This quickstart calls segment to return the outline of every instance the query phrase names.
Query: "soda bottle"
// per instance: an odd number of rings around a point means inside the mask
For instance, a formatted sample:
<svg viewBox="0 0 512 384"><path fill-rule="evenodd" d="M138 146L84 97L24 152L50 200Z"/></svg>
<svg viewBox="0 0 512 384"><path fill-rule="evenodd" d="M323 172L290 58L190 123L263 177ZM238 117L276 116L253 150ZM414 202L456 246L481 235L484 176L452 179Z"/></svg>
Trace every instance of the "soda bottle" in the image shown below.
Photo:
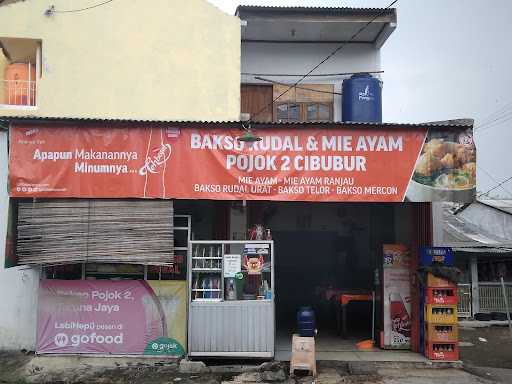
<svg viewBox="0 0 512 384"><path fill-rule="evenodd" d="M410 338L411 331L411 327L410 316L405 306L401 296L398 292L392 292L389 299L390 301L390 312L392 331L401 334L406 338Z"/></svg>

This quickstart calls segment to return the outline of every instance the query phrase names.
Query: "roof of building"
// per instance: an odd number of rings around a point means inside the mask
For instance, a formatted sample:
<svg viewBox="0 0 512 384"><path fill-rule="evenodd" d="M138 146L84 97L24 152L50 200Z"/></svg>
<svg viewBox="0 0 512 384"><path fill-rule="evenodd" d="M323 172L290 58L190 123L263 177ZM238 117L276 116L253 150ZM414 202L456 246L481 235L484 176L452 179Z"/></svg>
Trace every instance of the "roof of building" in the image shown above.
<svg viewBox="0 0 512 384"><path fill-rule="evenodd" d="M334 12L341 13L357 12L358 13L364 12L365 13L378 13L383 12L394 13L394 8L363 7L335 7L313 6L289 6L255 5L238 5L235 12L236 15L246 12L282 12L293 13L291 12L299 13L303 12L312 13L321 13L330 14Z"/></svg>
<svg viewBox="0 0 512 384"><path fill-rule="evenodd" d="M470 204L465 204L462 208L456 204L452 203L444 203L443 208L443 245L454 247L457 251L470 252L497 253L503 253L512 252L512 211L503 210L495 206L512 208L512 200L478 200Z"/></svg>
<svg viewBox="0 0 512 384"><path fill-rule="evenodd" d="M479 199L478 201L483 204L494 208L504 212L508 214L512 215L512 199Z"/></svg>
<svg viewBox="0 0 512 384"><path fill-rule="evenodd" d="M396 10L392 8L361 8L339 7L267 6L239 5L235 14L247 23L242 29L242 41L251 42L323 42L340 43L344 42L363 43L371 43L380 48L396 27Z"/></svg>
<svg viewBox="0 0 512 384"><path fill-rule="evenodd" d="M376 128L381 126L392 128L424 128L426 127L435 129L458 128L469 128L473 126L473 120L469 119L459 119L439 122L421 123L401 123L385 122L381 123L375 122L343 122L321 121L312 121L304 122L300 121L256 122L251 122L251 125L255 125L260 128L271 127L302 126L310 128L321 126L326 128L331 127L352 126ZM70 122L87 122L91 123L98 122L126 123L130 124L134 123L157 124L194 125L239 125L246 122L233 120L227 121L187 120L157 120L137 119L95 118L71 117L51 117L29 116L0 116L0 122L45 122L49 123Z"/></svg>

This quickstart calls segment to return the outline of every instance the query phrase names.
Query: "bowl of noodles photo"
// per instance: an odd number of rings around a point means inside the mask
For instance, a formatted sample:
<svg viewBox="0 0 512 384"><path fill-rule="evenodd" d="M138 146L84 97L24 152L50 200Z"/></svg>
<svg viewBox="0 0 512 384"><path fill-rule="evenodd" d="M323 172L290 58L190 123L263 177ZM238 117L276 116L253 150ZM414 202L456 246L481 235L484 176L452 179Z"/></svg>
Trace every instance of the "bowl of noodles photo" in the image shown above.
<svg viewBox="0 0 512 384"><path fill-rule="evenodd" d="M422 152L416 164L412 178L406 196L409 201L443 201L468 202L474 199L476 188L476 152L473 142L463 144L439 138L433 138L424 145Z"/></svg>

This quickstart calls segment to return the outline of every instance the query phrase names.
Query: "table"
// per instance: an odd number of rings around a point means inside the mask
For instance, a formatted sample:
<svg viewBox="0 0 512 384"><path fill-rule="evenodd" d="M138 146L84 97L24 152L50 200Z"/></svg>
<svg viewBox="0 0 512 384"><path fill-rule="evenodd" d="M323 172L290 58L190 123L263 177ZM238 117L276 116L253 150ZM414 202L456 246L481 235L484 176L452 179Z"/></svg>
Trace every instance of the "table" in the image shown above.
<svg viewBox="0 0 512 384"><path fill-rule="evenodd" d="M350 293L342 293L338 296L337 305L338 308L337 313L337 331L343 338L347 338L347 307L349 303L353 301L364 302L373 302L373 292L368 292Z"/></svg>

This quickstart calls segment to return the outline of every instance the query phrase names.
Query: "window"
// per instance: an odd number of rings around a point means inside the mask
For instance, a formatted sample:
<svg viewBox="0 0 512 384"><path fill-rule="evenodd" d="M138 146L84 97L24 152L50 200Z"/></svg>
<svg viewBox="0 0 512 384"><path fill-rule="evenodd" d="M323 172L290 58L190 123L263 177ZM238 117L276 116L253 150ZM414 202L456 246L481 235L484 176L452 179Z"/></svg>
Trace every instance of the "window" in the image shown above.
<svg viewBox="0 0 512 384"><path fill-rule="evenodd" d="M303 102L305 103L281 103L276 105L275 111L276 121L332 121L332 103Z"/></svg>
<svg viewBox="0 0 512 384"><path fill-rule="evenodd" d="M300 119L300 105L296 103L283 103L285 104L281 104L277 105L277 120L280 121L299 121Z"/></svg>
<svg viewBox="0 0 512 384"><path fill-rule="evenodd" d="M4 108L35 108L37 104L37 82L41 75L41 41L33 39L15 38L0 38L0 106Z"/></svg>
<svg viewBox="0 0 512 384"><path fill-rule="evenodd" d="M284 122L291 121L297 122L304 121L333 121L334 91L334 86L331 84L307 84L303 86L290 89L290 85L280 84L273 84L273 99L278 99L274 105L273 116L274 121L280 121Z"/></svg>
<svg viewBox="0 0 512 384"><path fill-rule="evenodd" d="M318 103L306 103L306 121L327 121L332 120L332 116L331 112L332 108L332 104Z"/></svg>

